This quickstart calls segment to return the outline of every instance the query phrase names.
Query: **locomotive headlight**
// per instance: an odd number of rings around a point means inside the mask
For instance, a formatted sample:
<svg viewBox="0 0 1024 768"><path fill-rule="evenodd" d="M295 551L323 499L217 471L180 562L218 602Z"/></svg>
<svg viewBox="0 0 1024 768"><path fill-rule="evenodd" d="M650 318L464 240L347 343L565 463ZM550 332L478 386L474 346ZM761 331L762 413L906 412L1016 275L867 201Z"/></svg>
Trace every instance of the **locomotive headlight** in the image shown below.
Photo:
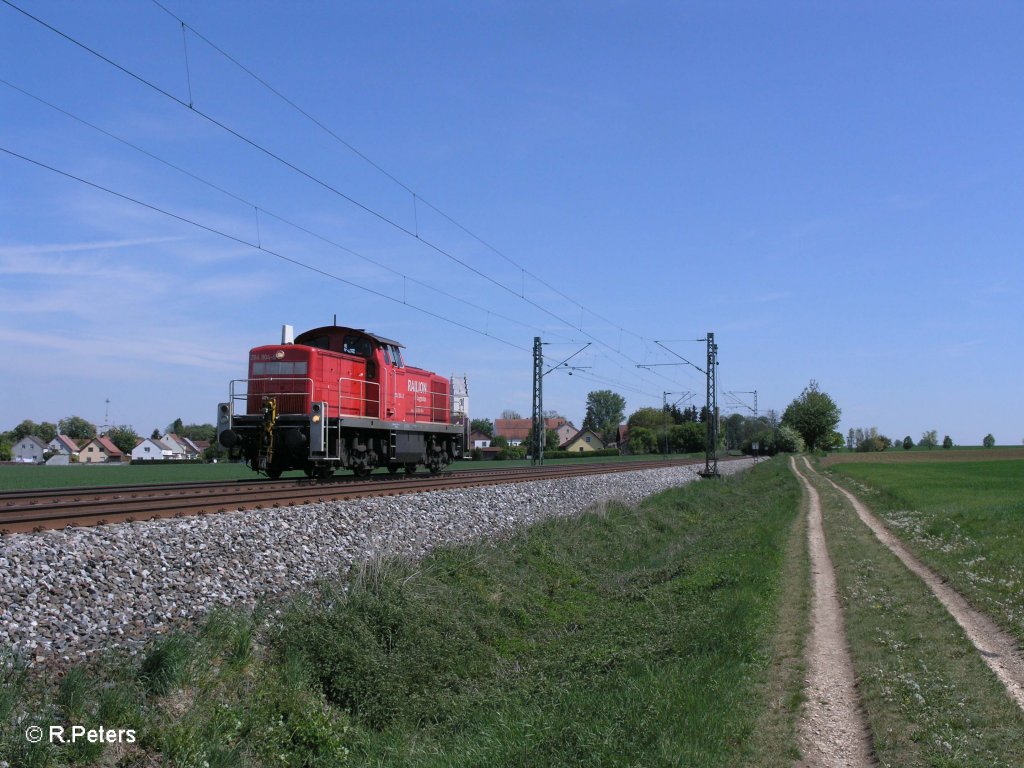
<svg viewBox="0 0 1024 768"><path fill-rule="evenodd" d="M312 421L315 425L315 423L319 423L321 419L321 417L318 413L312 416Z"/></svg>

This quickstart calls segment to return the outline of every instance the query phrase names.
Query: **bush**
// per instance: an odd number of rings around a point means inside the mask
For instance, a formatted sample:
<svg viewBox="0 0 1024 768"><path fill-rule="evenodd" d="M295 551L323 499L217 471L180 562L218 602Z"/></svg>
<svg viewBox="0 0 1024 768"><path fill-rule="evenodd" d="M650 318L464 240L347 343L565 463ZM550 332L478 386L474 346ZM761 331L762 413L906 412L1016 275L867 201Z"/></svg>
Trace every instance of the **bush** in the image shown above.
<svg viewBox="0 0 1024 768"><path fill-rule="evenodd" d="M544 456L545 459L583 459L602 456L616 456L621 455L617 448L609 448L593 451L581 451L572 452L563 450L545 451Z"/></svg>

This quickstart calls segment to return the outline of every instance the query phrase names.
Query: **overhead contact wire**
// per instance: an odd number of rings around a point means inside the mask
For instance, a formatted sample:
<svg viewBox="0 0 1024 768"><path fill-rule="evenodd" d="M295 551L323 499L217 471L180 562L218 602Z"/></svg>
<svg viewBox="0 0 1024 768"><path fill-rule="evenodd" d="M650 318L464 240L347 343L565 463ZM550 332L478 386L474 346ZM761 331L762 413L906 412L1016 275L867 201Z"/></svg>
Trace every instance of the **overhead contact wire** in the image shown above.
<svg viewBox="0 0 1024 768"><path fill-rule="evenodd" d="M403 302L384 293L359 284L294 258L189 218L102 185L0 146L0 151L8 155L139 206L239 244L259 251L304 269L394 303L403 304ZM404 304L409 307L424 314L463 329L495 340L524 352L531 350L499 337L484 333L477 329L413 304Z"/></svg>

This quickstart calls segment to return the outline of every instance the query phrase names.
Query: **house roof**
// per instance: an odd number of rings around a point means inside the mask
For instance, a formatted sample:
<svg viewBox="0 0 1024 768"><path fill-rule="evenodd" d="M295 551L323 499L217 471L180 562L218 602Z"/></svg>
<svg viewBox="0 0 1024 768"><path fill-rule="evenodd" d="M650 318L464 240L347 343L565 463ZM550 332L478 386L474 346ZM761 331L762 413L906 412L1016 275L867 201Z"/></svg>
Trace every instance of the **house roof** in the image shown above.
<svg viewBox="0 0 1024 768"><path fill-rule="evenodd" d="M604 446L602 439L593 430L587 429L581 429L574 434L574 435L559 446L559 449L564 449L578 440L583 438L586 434L590 434L600 446Z"/></svg>
<svg viewBox="0 0 1024 768"><path fill-rule="evenodd" d="M98 443L109 456L123 456L123 452L115 445L110 440L105 434L94 438L94 442Z"/></svg>
<svg viewBox="0 0 1024 768"><path fill-rule="evenodd" d="M528 436L532 425L532 419L494 419L494 431L496 436L503 436L509 439L525 440ZM569 422L563 418L546 418L544 427L549 430L556 430Z"/></svg>
<svg viewBox="0 0 1024 768"><path fill-rule="evenodd" d="M44 449L47 447L47 443L42 440L42 439L35 435L27 435L21 439L22 441L27 440L34 443L39 447Z"/></svg>
<svg viewBox="0 0 1024 768"><path fill-rule="evenodd" d="M59 434L50 442L58 442L64 446L70 453L77 453L79 450L78 443L67 435Z"/></svg>

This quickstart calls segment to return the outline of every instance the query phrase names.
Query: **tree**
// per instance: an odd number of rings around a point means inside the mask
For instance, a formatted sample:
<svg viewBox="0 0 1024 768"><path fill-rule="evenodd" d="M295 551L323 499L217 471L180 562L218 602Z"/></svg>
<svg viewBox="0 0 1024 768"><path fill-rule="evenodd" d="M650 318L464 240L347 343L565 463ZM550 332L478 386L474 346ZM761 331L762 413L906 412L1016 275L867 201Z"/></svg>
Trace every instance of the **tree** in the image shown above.
<svg viewBox="0 0 1024 768"><path fill-rule="evenodd" d="M166 427L165 433L178 434L183 437L185 435L180 435L181 431L183 431L184 427L183 420L179 417Z"/></svg>
<svg viewBox="0 0 1024 768"><path fill-rule="evenodd" d="M996 442L994 436L990 433L983 438L982 444L986 448L990 448L994 447Z"/></svg>
<svg viewBox="0 0 1024 768"><path fill-rule="evenodd" d="M544 451L555 450L559 447L559 437L557 431L550 429L545 429L545 444ZM532 448L534 444L534 430L532 424L524 444Z"/></svg>
<svg viewBox="0 0 1024 768"><path fill-rule="evenodd" d="M812 380L808 386L786 409L782 418L782 424L793 428L802 438L808 450L825 447L830 444L832 433L840 421L841 411L830 396L820 390L816 381Z"/></svg>
<svg viewBox="0 0 1024 768"><path fill-rule="evenodd" d="M947 450L953 448L953 442L950 436L946 435L943 440L942 445L943 449Z"/></svg>
<svg viewBox="0 0 1024 768"><path fill-rule="evenodd" d="M107 431L106 436L116 446L124 453L130 453L139 441L139 436L130 425L118 425L112 427Z"/></svg>
<svg viewBox="0 0 1024 768"><path fill-rule="evenodd" d="M675 453L696 453L703 452L706 446L707 431L705 426L695 422L687 422L679 425L675 425L670 428L670 450Z"/></svg>
<svg viewBox="0 0 1024 768"><path fill-rule="evenodd" d="M908 435L902 440L902 446L904 450L909 450L914 447L914 443L911 437Z"/></svg>
<svg viewBox="0 0 1024 768"><path fill-rule="evenodd" d="M29 435L35 435L38 427L32 420L24 420L10 431L13 442L17 443Z"/></svg>
<svg viewBox="0 0 1024 768"><path fill-rule="evenodd" d="M216 427L212 424L188 424L182 426L174 433L194 441L214 441L216 437Z"/></svg>
<svg viewBox="0 0 1024 768"><path fill-rule="evenodd" d="M631 430L637 427L641 427L651 429L663 428L666 420L666 414L660 408L648 407L643 407L632 413L628 418L627 423Z"/></svg>
<svg viewBox="0 0 1024 768"><path fill-rule="evenodd" d="M930 450L938 445L937 430L931 430L923 433L919 445Z"/></svg>
<svg viewBox="0 0 1024 768"><path fill-rule="evenodd" d="M47 443L55 439L58 434L57 426L50 422L43 422L39 424L35 434L42 440Z"/></svg>
<svg viewBox="0 0 1024 768"><path fill-rule="evenodd" d="M501 418L507 420L514 420L523 418L519 412L513 409L504 409L501 414Z"/></svg>
<svg viewBox="0 0 1024 768"><path fill-rule="evenodd" d="M94 438L97 434L95 425L81 417L77 416L69 416L59 421L58 426L60 433L77 440L86 440Z"/></svg>
<svg viewBox="0 0 1024 768"><path fill-rule="evenodd" d="M160 430L156 428L155 428L151 434L150 438L154 440L158 440L161 436Z"/></svg>
<svg viewBox="0 0 1024 768"><path fill-rule="evenodd" d="M853 451L855 447L855 438L856 434L854 428L851 427L848 432L846 442L847 449L850 451Z"/></svg>
<svg viewBox="0 0 1024 768"><path fill-rule="evenodd" d="M507 448L509 445L507 438L501 435L493 437L492 443L492 447Z"/></svg>
<svg viewBox="0 0 1024 768"><path fill-rule="evenodd" d="M648 454L657 452L658 447L655 435L651 428L643 426L630 427L628 442L630 452L635 455Z"/></svg>
<svg viewBox="0 0 1024 768"><path fill-rule="evenodd" d="M471 419L471 430L475 432L479 432L489 437L493 437L494 426L492 420L485 418Z"/></svg>
<svg viewBox="0 0 1024 768"><path fill-rule="evenodd" d="M775 443L774 447L777 452L790 453L799 453L805 450L805 443L799 432L795 429L784 423L779 426L775 436Z"/></svg>
<svg viewBox="0 0 1024 768"><path fill-rule="evenodd" d="M616 441L618 436L618 426L623 420L626 402L622 396L610 390L591 391L587 397L586 412L582 428L592 430L601 437L602 441L606 444Z"/></svg>

